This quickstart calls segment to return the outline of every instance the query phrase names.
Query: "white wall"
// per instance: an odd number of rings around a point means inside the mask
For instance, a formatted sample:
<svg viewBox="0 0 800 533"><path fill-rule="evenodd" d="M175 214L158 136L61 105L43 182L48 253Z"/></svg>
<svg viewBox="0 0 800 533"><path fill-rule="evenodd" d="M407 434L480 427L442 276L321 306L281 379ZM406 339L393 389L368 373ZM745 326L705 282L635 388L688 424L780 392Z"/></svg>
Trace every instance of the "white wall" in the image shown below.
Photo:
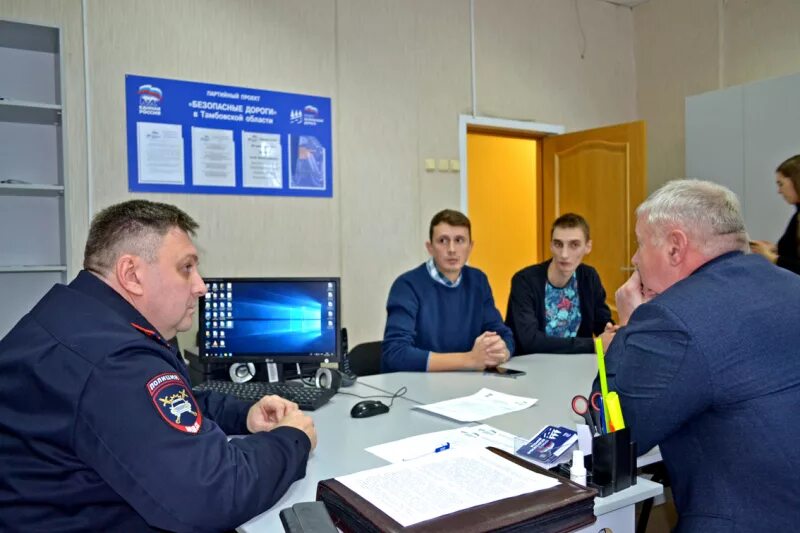
<svg viewBox="0 0 800 533"><path fill-rule="evenodd" d="M87 0L88 87L92 138L86 141L81 0L0 0L0 17L62 26L65 38L68 138L69 200L73 222L71 275L78 270L88 224L86 143L91 153L93 211L131 197L127 190L124 109L124 75L128 73L329 96L333 99L334 199L321 199L147 194L142 196L179 205L199 220L203 271L210 275L341 275L343 279L343 317L353 343L381 338L385 317L384 305L389 286L397 275L423 261L428 222L434 211L459 205L459 173L424 172L423 158L458 159L458 114L471 112L470 0L136 0ZM636 79L633 54L634 18L631 10L595 0L571 0L475 0L477 108L478 114L567 125L569 131L636 119Z"/></svg>
<svg viewBox="0 0 800 533"><path fill-rule="evenodd" d="M639 118L648 122L649 188L653 190L668 180L685 176L684 134L684 105L685 97L748 82L800 72L800 2L795 0L651 0L634 8L634 45L636 60L637 109ZM774 186L772 171L779 161L763 171L764 186ZM781 199L776 196L775 205L780 206Z"/></svg>

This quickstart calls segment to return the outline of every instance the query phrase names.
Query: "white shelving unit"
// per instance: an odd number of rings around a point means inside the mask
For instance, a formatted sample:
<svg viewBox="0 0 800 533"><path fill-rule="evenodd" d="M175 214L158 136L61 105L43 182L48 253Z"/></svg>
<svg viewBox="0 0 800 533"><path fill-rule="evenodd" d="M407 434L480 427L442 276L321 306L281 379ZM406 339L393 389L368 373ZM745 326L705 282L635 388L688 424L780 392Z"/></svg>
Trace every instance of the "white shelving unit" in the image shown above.
<svg viewBox="0 0 800 533"><path fill-rule="evenodd" d="M62 95L61 36L58 28L4 20L0 20L0 136L0 292L5 303L0 309L0 338L12 327L54 283L66 281L68 217L65 202L65 173L62 124Z"/></svg>

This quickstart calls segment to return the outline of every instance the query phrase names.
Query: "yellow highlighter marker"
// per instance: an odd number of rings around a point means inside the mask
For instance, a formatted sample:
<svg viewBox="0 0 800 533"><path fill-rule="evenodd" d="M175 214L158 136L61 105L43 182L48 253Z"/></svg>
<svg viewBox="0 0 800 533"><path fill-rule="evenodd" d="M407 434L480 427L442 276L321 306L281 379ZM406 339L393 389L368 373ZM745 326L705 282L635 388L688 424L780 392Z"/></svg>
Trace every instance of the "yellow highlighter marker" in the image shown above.
<svg viewBox="0 0 800 533"><path fill-rule="evenodd" d="M601 388L601 392L605 400L608 394L608 390L606 372L604 361L604 353L602 339L598 337L599 338L595 338L595 349L597 357Z"/></svg>
<svg viewBox="0 0 800 533"><path fill-rule="evenodd" d="M618 395L614 390L608 394L606 409L610 416L612 425L614 432L625 428L625 424Z"/></svg>
<svg viewBox="0 0 800 533"><path fill-rule="evenodd" d="M606 372L604 360L604 352L602 343L602 339L598 337L599 338L595 338L595 349L597 357L600 382L601 388L601 392L603 399L603 406L606 429L607 433L612 431L611 426L611 420L609 415L608 402L608 390Z"/></svg>

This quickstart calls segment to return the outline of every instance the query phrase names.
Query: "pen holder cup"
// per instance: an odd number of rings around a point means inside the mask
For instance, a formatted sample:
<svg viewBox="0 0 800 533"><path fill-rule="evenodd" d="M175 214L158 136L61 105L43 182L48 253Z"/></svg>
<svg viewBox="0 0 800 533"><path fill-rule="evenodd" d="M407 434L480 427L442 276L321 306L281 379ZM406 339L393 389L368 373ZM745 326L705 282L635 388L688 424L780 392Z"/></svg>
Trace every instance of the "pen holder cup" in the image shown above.
<svg viewBox="0 0 800 533"><path fill-rule="evenodd" d="M586 465L591 473L590 485L599 491L599 497L604 497L627 488L636 483L636 466L637 448L636 443L632 442L629 427L612 433L598 435L592 439L592 446L591 465Z"/></svg>

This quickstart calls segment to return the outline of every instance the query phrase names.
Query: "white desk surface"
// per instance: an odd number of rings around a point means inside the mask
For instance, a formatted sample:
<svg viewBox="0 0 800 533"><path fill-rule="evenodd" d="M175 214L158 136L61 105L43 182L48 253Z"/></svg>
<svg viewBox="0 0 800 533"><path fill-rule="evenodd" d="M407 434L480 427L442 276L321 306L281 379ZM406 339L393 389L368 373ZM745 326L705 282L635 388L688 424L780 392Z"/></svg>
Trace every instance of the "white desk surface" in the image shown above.
<svg viewBox="0 0 800 533"><path fill-rule="evenodd" d="M247 533L283 531L278 511L298 502L315 500L318 481L384 465L385 461L365 451L366 447L420 434L468 425L413 409L414 404L429 403L471 394L485 387L507 393L539 398L537 405L525 410L489 419L483 422L522 437L530 437L547 424L560 424L570 427L583 420L570 409L573 395L589 393L596 370L596 359L592 354L564 355L545 355L517 356L504 366L525 371L527 375L514 378L502 377L473 372L423 373L395 373L361 377L353 387L345 388L341 392L361 395L380 394L390 395L402 386L409 388L404 398L396 398L390 413L364 419L354 419L349 416L350 409L360 398L338 394L326 405L311 414L319 434L319 443L309 460L306 477L292 485L282 499L269 510L240 526L239 530ZM599 516L662 493L662 486L640 477L637 485L608 497L595 499L595 514ZM379 398L386 404L389 398Z"/></svg>
<svg viewBox="0 0 800 533"><path fill-rule="evenodd" d="M577 394L588 395L597 372L596 357L590 354L552 355L539 355L516 356L503 366L527 372L525 376L509 377L478 372L414 373L404 372L375 375L359 378L359 383L385 391L396 390L401 386L408 387L407 397L417 402L427 404L472 394L485 387L509 394L538 398L537 404L528 409L490 419L486 423L503 430L525 437L533 436L543 427L549 424L560 424L570 428L584 420L571 410L571 400Z"/></svg>
<svg viewBox="0 0 800 533"><path fill-rule="evenodd" d="M291 485L286 494L268 511L252 519L237 529L243 532L259 532L270 533L284 531L279 516L279 511L295 503L315 500L318 481L386 465L385 461L363 450L371 446L419 434L456 428L462 425L456 422L433 416L411 409L416 403L403 398L396 398L389 413L361 419L350 418L350 409L362 399L340 393L350 393L365 396L383 393L357 382L354 386L342 389L330 402L319 409L308 413L313 419L318 433L318 445L309 458L305 477ZM390 398L376 398L389 405Z"/></svg>
<svg viewBox="0 0 800 533"><path fill-rule="evenodd" d="M592 354L537 354L515 357L502 366L527 372L524 376L511 377L475 372L419 373L401 372L375 375L359 378L359 383L384 391L393 391L404 385L409 389L406 397L423 404L427 404L472 394L485 387L504 393L537 398L538 402L528 409L488 419L481 422L524 438L532 437L545 426L558 424L571 428L584 420L571 410L571 400L577 394L588 395L597 372L596 356ZM605 498L596 498L595 512L598 516L624 506L662 493L663 486L640 477L636 486ZM661 460L659 451L655 449L640 457L637 463L640 467Z"/></svg>

